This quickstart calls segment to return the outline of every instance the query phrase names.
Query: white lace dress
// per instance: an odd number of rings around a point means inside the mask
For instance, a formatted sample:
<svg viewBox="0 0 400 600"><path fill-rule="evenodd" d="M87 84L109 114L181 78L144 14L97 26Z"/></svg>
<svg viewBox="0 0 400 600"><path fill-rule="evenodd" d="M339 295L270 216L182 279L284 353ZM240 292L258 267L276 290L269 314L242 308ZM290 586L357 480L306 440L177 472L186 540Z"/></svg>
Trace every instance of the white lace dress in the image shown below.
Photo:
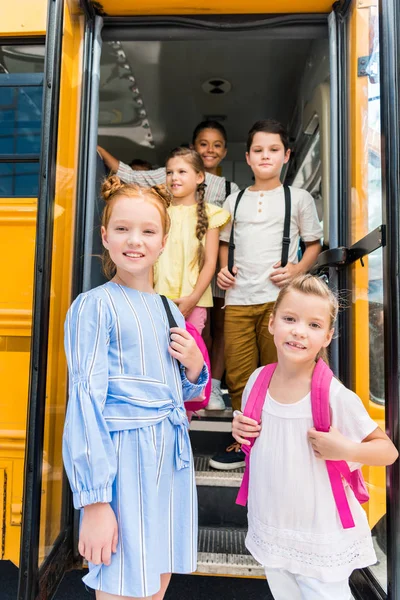
<svg viewBox="0 0 400 600"><path fill-rule="evenodd" d="M285 569L292 573L315 578L328 583L347 579L354 569L369 566L377 561L365 512L348 487L347 495L355 524L355 528L343 530L332 493L324 461L316 458L307 439L307 432L313 425L310 394L294 404L286 405L277 402L267 393L262 416L262 431L251 453L248 517L249 527L245 545L257 561L267 567ZM338 428L344 435L358 443L376 429L376 424L370 418L358 396L334 379L331 385L330 401L333 426ZM243 396L243 409L258 369L250 379Z"/></svg>

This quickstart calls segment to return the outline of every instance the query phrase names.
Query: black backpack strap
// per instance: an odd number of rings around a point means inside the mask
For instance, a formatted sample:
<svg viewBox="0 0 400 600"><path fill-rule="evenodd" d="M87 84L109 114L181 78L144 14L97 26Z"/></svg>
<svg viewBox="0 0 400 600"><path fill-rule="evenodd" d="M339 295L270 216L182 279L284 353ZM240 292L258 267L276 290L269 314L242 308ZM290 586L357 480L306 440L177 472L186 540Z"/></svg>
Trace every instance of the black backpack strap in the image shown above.
<svg viewBox="0 0 400 600"><path fill-rule="evenodd" d="M225 198L227 198L231 193L231 182L227 180L225 180Z"/></svg>
<svg viewBox="0 0 400 600"><path fill-rule="evenodd" d="M234 251L235 247L234 240L234 227L236 214L239 203L246 189L240 191L238 195L235 203L234 212L232 216L232 223L229 243L228 254L228 268L229 272L233 275L232 271L234 264Z"/></svg>
<svg viewBox="0 0 400 600"><path fill-rule="evenodd" d="M171 308L167 299L164 295L160 295L167 315L169 326L170 328L174 327L178 327L178 326L172 313Z"/></svg>
<svg viewBox="0 0 400 600"><path fill-rule="evenodd" d="M284 226L282 244L281 267L285 267L288 262L289 249L290 243L290 233L291 211L291 194L289 186L284 185L285 205L285 211Z"/></svg>

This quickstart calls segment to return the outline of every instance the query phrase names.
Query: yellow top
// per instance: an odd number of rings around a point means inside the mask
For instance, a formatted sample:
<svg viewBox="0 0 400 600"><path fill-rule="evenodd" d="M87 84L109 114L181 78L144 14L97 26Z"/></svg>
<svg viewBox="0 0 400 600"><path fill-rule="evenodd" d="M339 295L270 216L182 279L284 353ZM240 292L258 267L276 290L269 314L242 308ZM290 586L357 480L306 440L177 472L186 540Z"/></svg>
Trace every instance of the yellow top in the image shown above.
<svg viewBox="0 0 400 600"><path fill-rule="evenodd" d="M196 255L198 244L195 234L197 219L196 205L185 206L181 205L171 205L168 210L171 220L171 226L165 249L156 264L154 270L154 283L156 292L164 295L171 299L175 299L187 296L191 294L197 282L199 271L197 261L193 260ZM206 207L209 220L208 229L220 228L228 222L230 218L229 212L212 204L206 203ZM210 284L196 305L202 307L209 307L213 306L211 286ZM205 245L205 235L202 241Z"/></svg>

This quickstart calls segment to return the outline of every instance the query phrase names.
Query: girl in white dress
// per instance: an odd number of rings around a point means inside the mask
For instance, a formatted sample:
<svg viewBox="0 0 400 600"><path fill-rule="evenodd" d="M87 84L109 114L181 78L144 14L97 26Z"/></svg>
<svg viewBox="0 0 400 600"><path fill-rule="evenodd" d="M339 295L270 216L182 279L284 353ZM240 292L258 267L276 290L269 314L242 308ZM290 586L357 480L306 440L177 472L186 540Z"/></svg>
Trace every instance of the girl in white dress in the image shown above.
<svg viewBox="0 0 400 600"><path fill-rule="evenodd" d="M326 357L326 349L331 341L338 309L337 299L321 280L310 275L302 275L295 278L280 291L268 326L277 348L278 363L267 392L262 412L261 425L237 411L233 421L233 435L240 444L250 445L248 438L258 438L251 452L248 509L248 530L246 545L256 560L264 566L269 585L275 600L349 600L351 596L348 580L353 570L375 564L376 558L366 514L347 485L346 493L355 524L355 528L343 529L333 495L324 460L346 460L353 470L363 464L378 466L391 465L399 455L391 441L369 416L359 397L334 378L330 388L331 429L328 433L318 432L313 428L310 391L312 375L318 357ZM242 411L258 374L259 368L250 378L243 394Z"/></svg>

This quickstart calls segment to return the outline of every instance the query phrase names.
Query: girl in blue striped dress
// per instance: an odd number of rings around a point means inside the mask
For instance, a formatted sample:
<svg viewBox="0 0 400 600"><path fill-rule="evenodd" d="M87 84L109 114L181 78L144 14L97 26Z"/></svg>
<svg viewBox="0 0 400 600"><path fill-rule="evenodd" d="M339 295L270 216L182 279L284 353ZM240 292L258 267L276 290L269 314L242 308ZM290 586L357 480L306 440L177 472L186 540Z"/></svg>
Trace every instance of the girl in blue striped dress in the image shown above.
<svg viewBox="0 0 400 600"><path fill-rule="evenodd" d="M197 397L205 386L208 375L202 356L193 339L186 331L183 317L173 302L169 304L179 327L170 330L161 298L152 289L150 276L153 265L164 248L169 227L168 200L158 189L122 184L116 175L103 184L103 194L106 204L103 216L102 238L105 249L105 270L111 281L79 296L69 309L65 327L65 345L70 377L68 406L63 439L64 463L73 493L74 507L82 510L79 551L89 562L89 572L84 578L85 584L96 590L97 600L111 600L115 597L163 599L172 573L188 573L196 570L197 552L197 502L192 455L183 401Z"/></svg>

